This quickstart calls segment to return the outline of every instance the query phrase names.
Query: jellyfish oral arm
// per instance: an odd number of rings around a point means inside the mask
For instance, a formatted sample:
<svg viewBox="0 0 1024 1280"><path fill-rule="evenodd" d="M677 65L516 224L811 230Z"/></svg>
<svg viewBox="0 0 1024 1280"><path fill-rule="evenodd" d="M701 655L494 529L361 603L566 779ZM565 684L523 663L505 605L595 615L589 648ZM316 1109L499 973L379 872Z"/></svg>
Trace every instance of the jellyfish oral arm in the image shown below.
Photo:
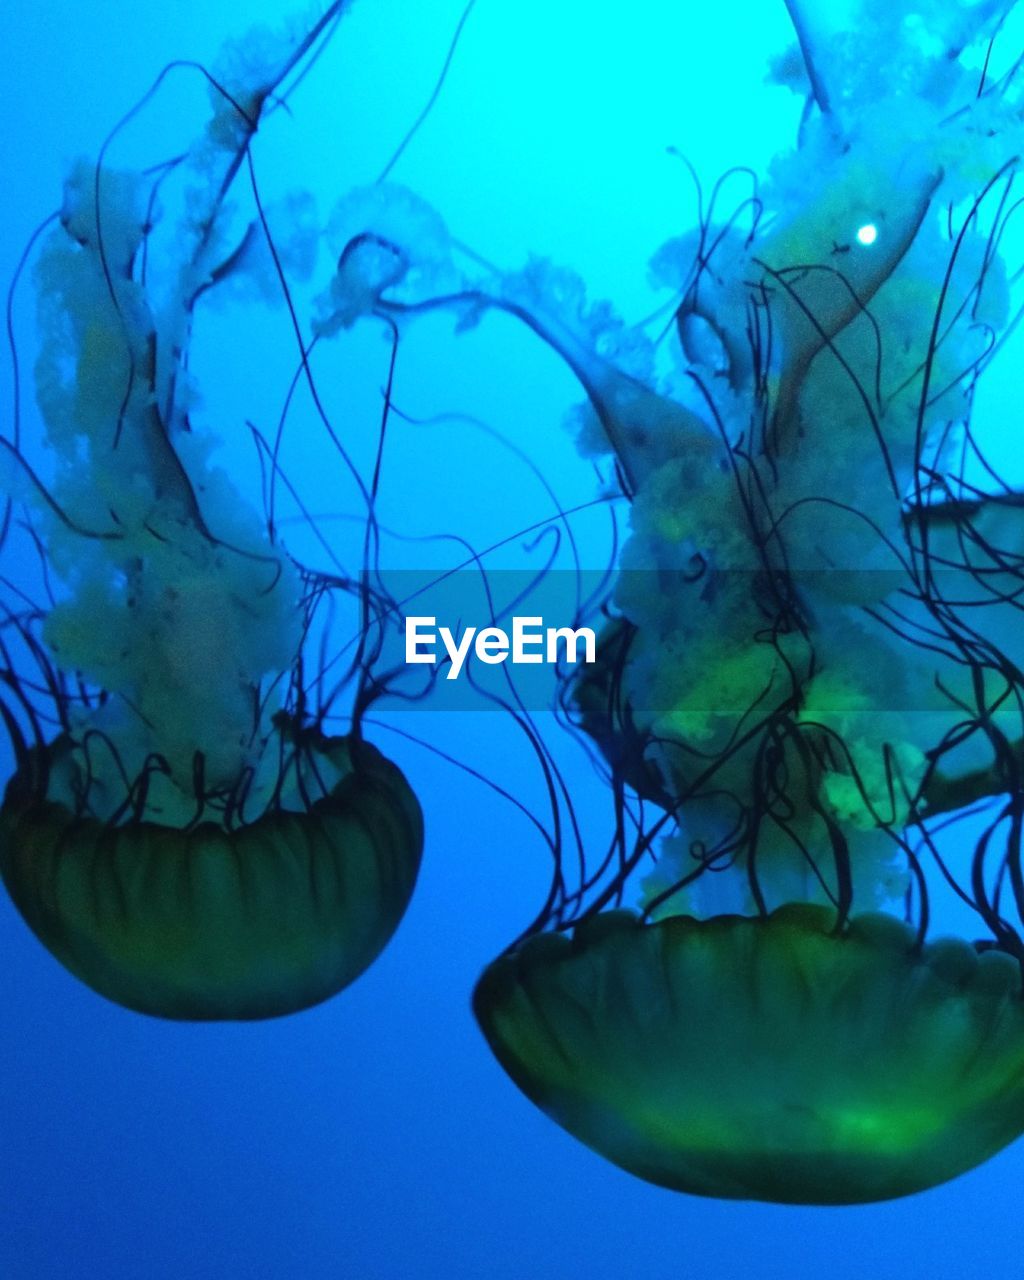
<svg viewBox="0 0 1024 1280"><path fill-rule="evenodd" d="M770 263L755 259L756 264L779 291L797 317L794 327L798 335L784 355L773 412L772 446L781 452L794 448L794 431L798 423L797 404L802 386L817 355L832 344L839 334L868 308L875 295L892 276L917 237L943 176L942 171L924 176L909 193L900 192L894 202L884 244L868 241L853 270L846 264L842 277L827 267L809 270L805 268L776 269Z"/></svg>
<svg viewBox="0 0 1024 1280"><path fill-rule="evenodd" d="M570 319L553 314L540 299L535 303L480 288L410 304L377 298L374 310L397 320L443 308L470 315L493 308L519 319L559 355L578 380L598 418L619 464L628 493L634 493L668 453L711 460L720 447L710 427L693 410L661 395L598 353L587 336L578 332Z"/></svg>

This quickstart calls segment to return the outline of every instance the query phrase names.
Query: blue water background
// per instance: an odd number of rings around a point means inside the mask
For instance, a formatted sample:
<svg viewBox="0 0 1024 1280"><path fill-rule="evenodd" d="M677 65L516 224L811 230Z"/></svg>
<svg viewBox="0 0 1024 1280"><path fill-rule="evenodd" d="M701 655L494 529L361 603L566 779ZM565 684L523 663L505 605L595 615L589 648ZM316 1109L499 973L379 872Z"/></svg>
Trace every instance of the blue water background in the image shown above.
<svg viewBox="0 0 1024 1280"><path fill-rule="evenodd" d="M951 1185L895 1204L833 1211L701 1201L650 1187L603 1162L540 1115L506 1080L475 1029L467 1000L477 973L533 915L546 888L547 855L524 817L426 751L391 743L425 804L428 838L422 881L397 938L368 974L334 1002L299 1016L263 1025L189 1026L150 1021L109 1004L73 980L37 944L5 899L0 905L0 1274L5 1280L350 1277L354 1280L553 1280L564 1277L726 1280L1007 1278L1021 1274L1023 1153L1015 1148ZM437 107L393 174L444 211L453 235L507 268L536 251L579 270L592 290L638 320L652 304L644 269L651 251L694 221L693 189L669 145L684 151L707 181L732 163L761 167L794 134L795 102L762 84L765 56L789 39L782 0L701 6L691 3L478 0ZM65 161L95 151L110 126L172 58L211 59L222 39L287 11L263 0L245 6L15 0L0 11L0 219L0 277L9 278L24 238L57 201ZM373 181L430 93L461 10L453 0L359 0L324 60L254 152L261 183L312 189L324 209L350 185ZM559 422L576 392L566 370L526 332L498 320L461 339L440 319L426 323L402 350L396 399L413 414L474 413L524 446L568 505L592 497L596 484ZM414 529L448 527L483 545L551 513L535 479L462 425L395 432L384 472L388 509ZM270 424L277 404L247 384L259 364L278 398L295 357L285 315L252 309L208 324L197 359L207 418L242 457L246 414ZM539 811L543 791L531 756L498 713L422 715L417 731L492 775ZM372 441L387 349L369 332L339 349L324 376L347 433ZM200 126L204 98L185 71L123 143L125 163L160 160ZM608 799L577 755L564 755L585 827L603 831ZM342 481L303 471L301 439L289 463L322 514L354 509ZM994 370L980 408L999 431L1013 381ZM604 553L605 525L585 525L595 564ZM28 326L30 295L22 293L19 325Z"/></svg>

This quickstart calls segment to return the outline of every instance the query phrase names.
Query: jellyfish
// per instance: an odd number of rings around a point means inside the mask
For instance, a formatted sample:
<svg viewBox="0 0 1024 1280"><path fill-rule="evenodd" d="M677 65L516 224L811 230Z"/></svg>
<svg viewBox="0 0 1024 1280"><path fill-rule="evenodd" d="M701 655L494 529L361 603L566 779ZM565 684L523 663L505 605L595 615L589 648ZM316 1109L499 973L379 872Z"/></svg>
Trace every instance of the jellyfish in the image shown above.
<svg viewBox="0 0 1024 1280"><path fill-rule="evenodd" d="M860 1203L919 1192L981 1163L1024 1131L1022 748L1024 741L1021 491L999 468L971 418L980 378L1005 348L1021 312L1015 251L1024 105L1007 0L926 4L787 0L796 40L771 73L805 100L797 138L761 179L733 170L698 200L698 225L664 244L650 268L669 299L655 325L627 325L574 274L538 258L514 273L489 268L395 214L416 200L398 187L350 197L353 232L324 305L324 325L347 326L370 314L404 324L440 307L468 328L493 309L515 316L563 358L587 395L574 420L584 454L611 457L630 522L595 669L565 678L559 701L570 728L599 751L613 803L612 838L572 877L574 859L558 858L549 898L530 929L485 971L473 995L476 1017L495 1056L521 1090L569 1132L633 1174L690 1194L796 1203ZM936 936L933 918L954 912L959 938ZM437 228L420 202L417 226Z"/></svg>
<svg viewBox="0 0 1024 1280"><path fill-rule="evenodd" d="M346 6L335 2L317 20L229 45L215 70L169 69L122 125L129 124L171 73L204 77L214 112L203 135L175 157L147 169L119 169L107 160L116 129L95 164L80 162L67 179L62 208L33 239L40 343L34 372L44 446L31 453L21 417L2 445L5 462L4 595L0 634L0 704L17 765L0 808L0 875L18 911L52 956L95 991L135 1011L173 1019L254 1019L282 1015L319 1003L351 983L380 954L400 922L415 885L424 841L421 808L404 774L364 734L364 715L388 684L381 651L394 608L374 573L373 494L352 467L365 501L362 564L314 567L293 555L281 534L272 496L288 486L274 442L251 424L265 483L262 513L252 506L216 459L214 438L193 424L200 388L190 367L192 332L203 309L231 289L286 302L319 235L308 200L300 194L275 211L261 203L250 149L256 130L286 102L290 88L332 33ZM346 609L355 639L334 645L333 617ZM303 347L298 377L309 374Z"/></svg>

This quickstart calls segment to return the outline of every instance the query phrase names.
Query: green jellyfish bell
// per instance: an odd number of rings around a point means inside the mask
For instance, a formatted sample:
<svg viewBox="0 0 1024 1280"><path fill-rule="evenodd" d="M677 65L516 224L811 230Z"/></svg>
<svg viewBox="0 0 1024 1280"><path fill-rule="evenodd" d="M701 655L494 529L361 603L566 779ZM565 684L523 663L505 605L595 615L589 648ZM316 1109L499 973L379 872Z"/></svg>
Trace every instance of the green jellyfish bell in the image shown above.
<svg viewBox="0 0 1024 1280"><path fill-rule="evenodd" d="M497 1059L524 1093L571 1134L628 1171L659 1185L701 1196L813 1204L852 1204L902 1196L939 1184L984 1161L1024 1131L1024 1019L1019 966L1006 955L944 940L917 949L914 932L890 916L858 916L838 935L829 909L803 905L781 908L766 918L673 916L645 926L631 912L605 912L580 925L572 938L543 933L489 967L474 992L474 1012Z"/></svg>
<svg viewBox="0 0 1024 1280"><path fill-rule="evenodd" d="M321 1002L351 983L377 956L393 934L410 900L419 868L424 834L420 806L400 770L370 744L344 739L323 740L318 755L348 762L339 782L302 813L279 808L231 831L208 820L186 829L144 821L116 827L52 802L24 803L22 779L14 778L0 813L0 873L15 905L42 943L69 970L100 994L137 1011L174 1019L257 1019L287 1014Z"/></svg>

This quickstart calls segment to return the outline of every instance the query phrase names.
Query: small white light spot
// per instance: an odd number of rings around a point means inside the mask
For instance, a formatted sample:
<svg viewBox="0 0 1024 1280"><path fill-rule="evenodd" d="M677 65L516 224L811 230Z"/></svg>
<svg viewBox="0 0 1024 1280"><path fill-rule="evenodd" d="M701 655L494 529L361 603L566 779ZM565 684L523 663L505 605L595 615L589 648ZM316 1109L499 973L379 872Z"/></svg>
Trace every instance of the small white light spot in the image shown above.
<svg viewBox="0 0 1024 1280"><path fill-rule="evenodd" d="M864 246L870 246L876 242L878 235L878 230L876 225L872 223L862 225L857 231L856 236L858 243Z"/></svg>

